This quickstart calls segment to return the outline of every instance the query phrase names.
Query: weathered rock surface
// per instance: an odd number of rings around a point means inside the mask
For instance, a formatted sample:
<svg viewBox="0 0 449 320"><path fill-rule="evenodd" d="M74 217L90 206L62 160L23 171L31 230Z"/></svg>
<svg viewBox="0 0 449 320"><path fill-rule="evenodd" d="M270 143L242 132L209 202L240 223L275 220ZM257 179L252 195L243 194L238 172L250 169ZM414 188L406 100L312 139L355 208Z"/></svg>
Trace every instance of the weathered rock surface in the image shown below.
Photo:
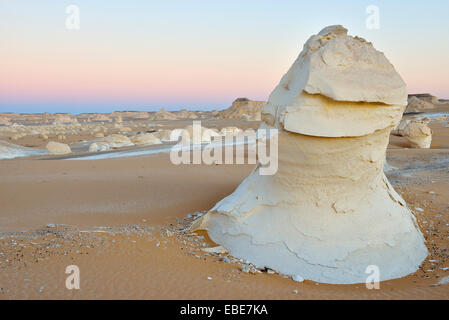
<svg viewBox="0 0 449 320"><path fill-rule="evenodd" d="M410 121L406 126L403 132L403 136L408 140L412 148L430 148L432 139L432 131L426 123L422 121Z"/></svg>
<svg viewBox="0 0 449 320"><path fill-rule="evenodd" d="M108 143L110 148L112 149L124 147L133 146L134 144L129 138L123 135L116 134L112 134L104 138L101 142L105 142Z"/></svg>
<svg viewBox="0 0 449 320"><path fill-rule="evenodd" d="M78 123L77 119L73 116L70 114L57 114L54 121L53 120L53 125L58 126L60 126L70 124L74 124Z"/></svg>
<svg viewBox="0 0 449 320"><path fill-rule="evenodd" d="M66 144L52 141L51 141L47 144L46 148L48 152L48 153L57 155L68 154L72 152L70 146Z"/></svg>
<svg viewBox="0 0 449 320"><path fill-rule="evenodd" d="M406 112L423 112L431 110L435 108L435 105L430 102L423 100L420 99L415 96L410 96L408 99L408 104L406 110Z"/></svg>
<svg viewBox="0 0 449 320"><path fill-rule="evenodd" d="M442 101L435 96L434 96L428 93L422 93L418 94L409 94L409 98L414 97L415 97L423 101L428 102L435 105L441 102Z"/></svg>
<svg viewBox="0 0 449 320"><path fill-rule="evenodd" d="M278 129L278 135L271 139L270 144L278 140L278 171L272 175L260 175L263 166L260 162L250 176L230 195L218 203L204 216L194 223L192 230L206 230L213 241L227 249L234 256L245 259L259 267L267 267L296 278L336 284L364 283L367 277L366 268L375 264L380 270L380 281L402 277L416 271L427 255L425 240L404 200L396 193L383 173L383 168L390 131L398 124L407 103L406 85L384 55L363 39L347 35L347 30L341 26L329 26L308 40L298 58L271 94L263 112L265 123Z"/></svg>
<svg viewBox="0 0 449 320"><path fill-rule="evenodd" d="M99 152L108 151L110 150L110 146L109 143L105 142L104 142L98 141L100 142L95 142L90 145L89 148L89 152Z"/></svg>
<svg viewBox="0 0 449 320"><path fill-rule="evenodd" d="M177 139L171 139L172 130L163 130L155 132L152 134L163 142L165 141L166 142L177 141Z"/></svg>
<svg viewBox="0 0 449 320"><path fill-rule="evenodd" d="M0 140L0 160L3 159L11 159L21 157L37 155L45 153L42 151L44 150L38 150L24 147Z"/></svg>
<svg viewBox="0 0 449 320"><path fill-rule="evenodd" d="M261 111L266 102L264 101L252 101L247 98L237 98L232 104L229 108L221 111L217 113L216 118L226 119L247 120L250 121L261 121Z"/></svg>
<svg viewBox="0 0 449 320"><path fill-rule="evenodd" d="M181 110L177 112L175 112L175 114L177 119L197 119L199 118L197 114L194 112L186 110Z"/></svg>
<svg viewBox="0 0 449 320"><path fill-rule="evenodd" d="M398 135L398 136L402 136L404 135L404 131L406 127L413 119L401 119L401 120L395 127L392 131L391 134Z"/></svg>
<svg viewBox="0 0 449 320"><path fill-rule="evenodd" d="M319 94L336 101L353 102L371 102L402 106L407 104L407 95L405 83L382 52L377 51L372 44L361 38L347 35L347 30L341 26L331 26L324 29L317 35L312 36L306 43L302 52L270 97L271 103L289 104L291 100L297 96L296 92L300 89L309 94Z"/></svg>
<svg viewBox="0 0 449 320"><path fill-rule="evenodd" d="M8 126L12 125L12 124L9 119L4 117L0 117L0 125L3 126Z"/></svg>
<svg viewBox="0 0 449 320"><path fill-rule="evenodd" d="M172 113L167 111L163 108L160 109L160 110L153 115L151 117L152 120L177 120L177 119L176 115Z"/></svg>

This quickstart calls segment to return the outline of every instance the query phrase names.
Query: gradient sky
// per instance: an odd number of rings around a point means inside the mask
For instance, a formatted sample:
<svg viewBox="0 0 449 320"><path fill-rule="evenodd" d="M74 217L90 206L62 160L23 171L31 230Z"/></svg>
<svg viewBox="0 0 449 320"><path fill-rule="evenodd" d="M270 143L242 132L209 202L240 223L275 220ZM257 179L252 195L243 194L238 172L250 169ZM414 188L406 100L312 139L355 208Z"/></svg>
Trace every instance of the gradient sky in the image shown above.
<svg viewBox="0 0 449 320"><path fill-rule="evenodd" d="M374 43L377 49L383 51L405 80L410 93L428 92L440 97L449 98L449 0L408 1L398 0L345 1L221 0L138 1L134 0L38 0L0 0L0 112L108 112L116 110L156 110L162 107L170 110L184 108L199 110L228 107L236 97L246 97L256 100L265 100L298 55L308 37L319 32L323 27L334 24L343 24L352 35L359 35ZM66 5L76 4L80 10L80 30L65 29ZM377 5L380 10L380 30L368 30L365 25L367 5Z"/></svg>

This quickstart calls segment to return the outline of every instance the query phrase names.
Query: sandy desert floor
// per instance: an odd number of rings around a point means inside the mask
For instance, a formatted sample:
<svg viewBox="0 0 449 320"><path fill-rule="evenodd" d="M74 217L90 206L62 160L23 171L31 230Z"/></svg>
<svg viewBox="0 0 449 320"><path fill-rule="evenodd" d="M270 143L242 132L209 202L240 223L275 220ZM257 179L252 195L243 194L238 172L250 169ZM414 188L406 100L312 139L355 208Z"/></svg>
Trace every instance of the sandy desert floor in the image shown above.
<svg viewBox="0 0 449 320"><path fill-rule="evenodd" d="M449 299L449 283L439 284L449 273L449 129L439 122L432 126L434 133L432 149L406 149L403 138L392 136L387 154L388 164L393 167L387 174L393 186L401 194L415 214L425 237L430 254L417 272L404 278L382 282L379 290L369 290L363 285L329 285L306 281L299 283L283 276L262 271L253 273L241 271L245 263L224 255L206 252L201 250L215 245L203 234L192 234L187 230L192 221L234 190L252 169L253 165L171 165L168 152L131 157L97 160L55 160L48 156L4 160L0 161L0 299L280 299ZM67 265L76 265L80 268L81 290L68 290L64 284L67 276L65 272Z"/></svg>

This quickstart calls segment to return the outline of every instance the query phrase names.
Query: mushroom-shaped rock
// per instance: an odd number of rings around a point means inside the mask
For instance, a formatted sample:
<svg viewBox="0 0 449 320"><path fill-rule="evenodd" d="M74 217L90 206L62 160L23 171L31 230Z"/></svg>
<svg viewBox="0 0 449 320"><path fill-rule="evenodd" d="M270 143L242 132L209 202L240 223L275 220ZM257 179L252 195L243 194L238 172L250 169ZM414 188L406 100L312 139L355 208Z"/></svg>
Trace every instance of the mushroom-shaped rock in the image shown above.
<svg viewBox="0 0 449 320"><path fill-rule="evenodd" d="M341 26L330 26L308 40L298 58L271 94L263 112L264 122L278 129L278 171L272 175L261 175L262 164L258 164L255 169L233 193L218 203L211 210L192 225L192 230L206 230L213 241L227 249L234 256L245 259L259 267L267 267L292 276L327 283L344 284L365 282L367 266L376 265L380 271L380 280L402 277L416 271L427 255L425 242L414 217L404 201L394 190L383 173L383 168L390 132L399 122L407 102L407 96L405 83L384 55L363 39L347 35L347 30Z"/></svg>
<svg viewBox="0 0 449 320"><path fill-rule="evenodd" d="M70 146L66 144L52 141L50 141L46 146L48 153L53 154L68 154L72 152Z"/></svg>
<svg viewBox="0 0 449 320"><path fill-rule="evenodd" d="M408 140L412 148L430 148L431 143L432 139L432 131L426 123L422 121L412 121L408 123L403 132L403 136Z"/></svg>

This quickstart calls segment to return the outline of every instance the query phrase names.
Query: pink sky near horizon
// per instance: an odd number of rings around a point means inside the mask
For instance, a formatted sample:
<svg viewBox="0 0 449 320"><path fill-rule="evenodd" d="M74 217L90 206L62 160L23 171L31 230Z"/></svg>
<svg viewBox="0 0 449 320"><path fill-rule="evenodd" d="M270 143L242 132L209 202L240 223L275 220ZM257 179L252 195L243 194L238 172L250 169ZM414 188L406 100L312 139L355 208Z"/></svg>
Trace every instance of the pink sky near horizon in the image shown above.
<svg viewBox="0 0 449 320"><path fill-rule="evenodd" d="M21 0L8 2L0 0L0 111L20 112L59 111L83 112L88 111L111 111L119 106L144 108L159 107L196 108L226 108L238 97L247 97L254 100L265 100L298 55L308 37L327 25L341 23L348 28L350 34L359 35L374 43L376 48L383 51L407 83L409 93L430 93L441 98L449 98L449 62L446 57L449 50L449 44L444 37L449 15L443 14L449 5L434 1L436 13L431 18L425 16L421 26L413 25L414 30L399 29L406 18L413 22L414 15L420 17L421 8L399 7L405 12L400 17L393 15L400 2L379 2L382 27L378 30L367 30L365 26L365 8L369 1L356 4L346 0L324 15L319 5L285 1L281 7L274 0L248 1L244 4L234 1L217 4L193 0L191 5L175 1L177 6L168 6L159 2L117 1L110 5L103 1L88 2L84 0L74 1L80 7L81 29L69 31L65 29L65 7L72 2L47 0L31 5ZM45 110L45 103L60 106L61 110ZM310 7L311 15L302 14L305 5ZM330 7L335 2L321 1Z"/></svg>

